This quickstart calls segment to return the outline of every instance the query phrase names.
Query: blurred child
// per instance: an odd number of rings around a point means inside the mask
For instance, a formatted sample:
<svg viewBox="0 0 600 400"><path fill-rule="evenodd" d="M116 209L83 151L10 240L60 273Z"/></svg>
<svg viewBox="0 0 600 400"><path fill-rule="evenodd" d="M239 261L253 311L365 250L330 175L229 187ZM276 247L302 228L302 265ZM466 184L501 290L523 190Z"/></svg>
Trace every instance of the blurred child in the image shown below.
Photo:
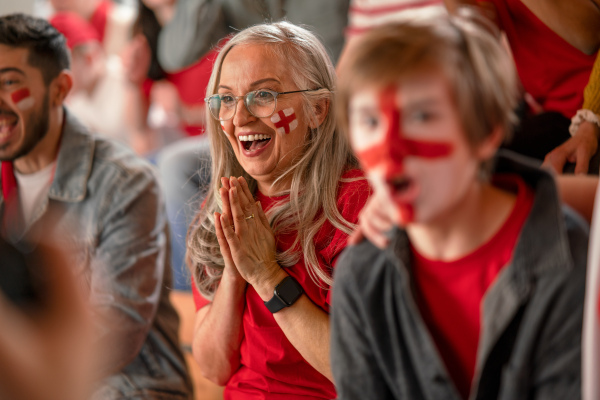
<svg viewBox="0 0 600 400"><path fill-rule="evenodd" d="M335 278L332 313L332 368L340 399L445 399L490 398L573 399L581 397L581 331L588 232L582 220L569 210L561 208L553 178L524 159L506 152L494 157L502 140L512 132L517 94L517 78L513 65L484 20L462 9L457 15L425 18L374 29L358 43L341 71L339 117L352 145L375 190L384 214L397 225L384 251L365 241L349 249L339 262Z"/></svg>

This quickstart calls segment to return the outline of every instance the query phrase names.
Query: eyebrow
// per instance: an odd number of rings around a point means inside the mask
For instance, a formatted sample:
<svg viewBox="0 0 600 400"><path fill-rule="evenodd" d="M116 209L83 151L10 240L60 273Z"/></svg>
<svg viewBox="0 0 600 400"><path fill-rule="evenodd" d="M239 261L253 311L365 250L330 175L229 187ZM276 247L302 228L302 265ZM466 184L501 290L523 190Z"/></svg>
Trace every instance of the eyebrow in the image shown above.
<svg viewBox="0 0 600 400"><path fill-rule="evenodd" d="M255 87L262 84L266 82L274 82L279 84L282 83L278 80L274 78L264 78L266 79L261 79L256 81L251 84L250 83L250 87ZM228 86L224 85L220 85L219 84L218 89L224 89L233 90Z"/></svg>
<svg viewBox="0 0 600 400"><path fill-rule="evenodd" d="M0 74L2 74L10 72L15 72L20 74L24 76L25 75L24 71L18 68L14 67L8 67L0 69Z"/></svg>
<svg viewBox="0 0 600 400"><path fill-rule="evenodd" d="M407 103L402 109L408 109L417 108L425 106L435 106L439 104L440 102L438 99L434 98L426 98L424 99L420 99L413 101Z"/></svg>

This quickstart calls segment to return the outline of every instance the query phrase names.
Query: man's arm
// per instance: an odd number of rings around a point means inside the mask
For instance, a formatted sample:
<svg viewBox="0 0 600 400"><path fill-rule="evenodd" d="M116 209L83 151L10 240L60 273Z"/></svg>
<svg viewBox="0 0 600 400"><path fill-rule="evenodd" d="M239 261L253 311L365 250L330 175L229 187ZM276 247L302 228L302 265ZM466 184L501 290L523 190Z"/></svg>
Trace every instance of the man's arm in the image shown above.
<svg viewBox="0 0 600 400"><path fill-rule="evenodd" d="M91 268L91 291L90 300L95 312L97 346L108 350L101 361L100 370L104 374L116 373L135 359L145 341L149 330L152 325L161 296L161 291L166 289L163 284L164 273L169 273L168 268L166 222L162 194L154 176L146 166L141 166L134 170L125 168L115 179L105 194L104 203L98 211L100 216L99 237Z"/></svg>

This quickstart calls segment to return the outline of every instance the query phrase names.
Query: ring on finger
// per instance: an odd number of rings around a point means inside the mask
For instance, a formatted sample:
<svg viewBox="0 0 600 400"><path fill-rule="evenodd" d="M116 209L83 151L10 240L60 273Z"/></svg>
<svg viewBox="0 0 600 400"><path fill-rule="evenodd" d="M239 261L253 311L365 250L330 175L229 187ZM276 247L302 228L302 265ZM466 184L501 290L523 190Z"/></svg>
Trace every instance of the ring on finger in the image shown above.
<svg viewBox="0 0 600 400"><path fill-rule="evenodd" d="M254 218L254 214L252 213L251 215L246 217L245 220L248 220Z"/></svg>

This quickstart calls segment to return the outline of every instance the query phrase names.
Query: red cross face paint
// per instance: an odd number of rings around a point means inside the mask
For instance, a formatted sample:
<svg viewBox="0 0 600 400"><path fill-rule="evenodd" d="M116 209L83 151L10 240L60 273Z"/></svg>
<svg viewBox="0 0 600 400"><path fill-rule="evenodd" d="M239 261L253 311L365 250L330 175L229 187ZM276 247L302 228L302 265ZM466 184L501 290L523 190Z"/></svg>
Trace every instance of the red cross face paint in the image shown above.
<svg viewBox="0 0 600 400"><path fill-rule="evenodd" d="M35 103L34 99L31 95L29 89L23 88L11 93L11 98L14 103L19 110L24 111L29 109L33 107Z"/></svg>
<svg viewBox="0 0 600 400"><path fill-rule="evenodd" d="M298 122L293 108L286 108L288 109L281 110L275 113L271 118L271 120L274 124L278 133L283 134L288 134L292 131L298 127Z"/></svg>
<svg viewBox="0 0 600 400"><path fill-rule="evenodd" d="M350 100L349 116L351 145L375 190L386 198L390 208L388 215L400 225L435 221L463 200L468 188L475 182L481 161L469 143L450 91L450 87L442 74L429 72L413 76L394 85L381 88L376 86L357 91Z"/></svg>

